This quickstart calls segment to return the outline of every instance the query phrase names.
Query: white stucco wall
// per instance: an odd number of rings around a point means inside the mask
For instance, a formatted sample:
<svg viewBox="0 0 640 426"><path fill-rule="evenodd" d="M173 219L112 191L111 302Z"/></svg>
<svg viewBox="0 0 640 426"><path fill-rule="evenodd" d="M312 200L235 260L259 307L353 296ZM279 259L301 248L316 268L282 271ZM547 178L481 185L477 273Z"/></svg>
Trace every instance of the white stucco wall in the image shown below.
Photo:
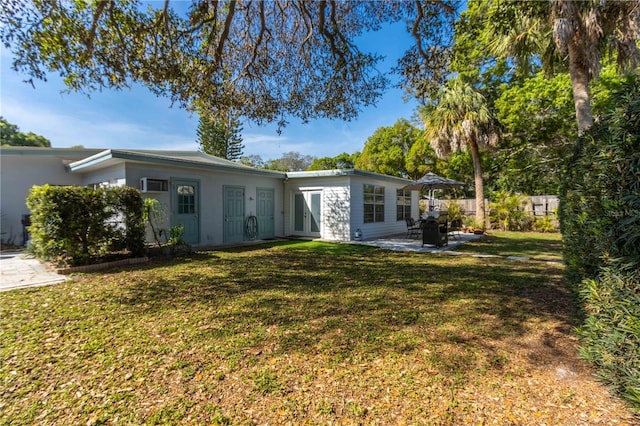
<svg viewBox="0 0 640 426"><path fill-rule="evenodd" d="M106 186L124 186L126 183L126 171L125 164L124 163L106 167L97 171L96 171L78 174L81 179L84 186L89 185L98 184Z"/></svg>
<svg viewBox="0 0 640 426"><path fill-rule="evenodd" d="M233 186L243 187L245 191L245 217L256 214L256 192L258 188L274 190L274 230L276 238L284 236L283 187L283 179L278 177L266 177L253 174L242 174L217 171L213 172L195 169L144 165L131 163L126 166L126 184L137 188L142 177L171 180L176 179L187 179L199 181L200 195L199 225L200 229L200 246L224 244L223 225L223 187L228 185ZM169 213L165 226L166 230L170 227L171 203L171 191L142 194L143 196L156 198L164 205Z"/></svg>
<svg viewBox="0 0 640 426"><path fill-rule="evenodd" d="M396 211L397 205L396 190L402 188L407 183L393 179L379 178L375 175L344 174L335 176L318 176L309 171L309 178L301 173L294 173L285 186L285 235L297 235L293 230L293 214L294 196L295 192L314 191L321 191L322 199L321 238L329 240L346 241L354 239L356 230L360 230L366 239L398 234L406 233L406 224L404 220L396 221ZM385 187L385 222L364 224L363 188L366 183ZM414 192L412 196L412 215L415 219L419 216L418 193Z"/></svg>
<svg viewBox="0 0 640 426"><path fill-rule="evenodd" d="M404 220L397 220L397 190L402 188L405 184L392 182L386 180L360 176L352 176L350 185L351 195L350 194L352 208L351 223L352 235L355 230L360 229L363 239L369 239L405 233L407 228ZM369 184L384 187L385 200L384 211L384 222L364 223L364 184ZM412 204L411 208L413 217L417 218L419 214L418 199L417 193L412 193Z"/></svg>
<svg viewBox="0 0 640 426"><path fill-rule="evenodd" d="M348 176L332 176L330 177L320 177L298 178L288 180L285 186L285 196L284 215L285 219L284 230L285 235L301 235L294 232L294 197L295 193L316 192L321 192L321 205L320 238L329 240L346 241L351 240L350 217L350 201L349 180Z"/></svg>
<svg viewBox="0 0 640 426"><path fill-rule="evenodd" d="M0 151L0 202L2 241L12 241L16 244L24 244L22 233L22 215L30 213L25 201L32 186L48 184L53 185L83 185L83 177L66 172L65 163L85 158L99 150L47 149L16 147L3 147Z"/></svg>

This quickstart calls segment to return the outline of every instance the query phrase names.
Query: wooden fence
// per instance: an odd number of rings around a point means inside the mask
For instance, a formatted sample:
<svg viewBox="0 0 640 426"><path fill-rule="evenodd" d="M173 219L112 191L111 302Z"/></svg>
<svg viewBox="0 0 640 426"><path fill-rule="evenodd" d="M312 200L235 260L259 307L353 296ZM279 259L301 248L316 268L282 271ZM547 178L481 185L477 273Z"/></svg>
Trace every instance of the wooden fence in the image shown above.
<svg viewBox="0 0 640 426"><path fill-rule="evenodd" d="M522 208L534 216L541 216L556 215L559 203L557 195L542 195L538 196L525 196ZM455 200L461 208L463 216L475 216L475 198L467 198L465 199L457 199ZM431 205L435 205L438 210L446 210L449 200L441 200L437 199L431 201ZM490 199L485 199L485 204L486 216L488 217L490 213L489 207L490 203ZM427 210L428 200L421 200L421 209Z"/></svg>

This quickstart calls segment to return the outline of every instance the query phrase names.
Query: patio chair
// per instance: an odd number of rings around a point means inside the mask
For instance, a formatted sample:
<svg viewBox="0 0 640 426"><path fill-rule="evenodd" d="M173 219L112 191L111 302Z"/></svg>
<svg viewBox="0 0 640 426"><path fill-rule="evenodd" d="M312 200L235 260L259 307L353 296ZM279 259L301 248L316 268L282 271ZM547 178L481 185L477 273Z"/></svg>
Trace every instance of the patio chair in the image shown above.
<svg viewBox="0 0 640 426"><path fill-rule="evenodd" d="M407 226L407 234L406 238L410 238L412 237L417 238L420 236L421 230L420 223L415 221L414 219L409 217L405 219Z"/></svg>
<svg viewBox="0 0 640 426"><path fill-rule="evenodd" d="M451 236L457 240L459 239L460 232L462 228L462 219L460 218L454 218L449 224L449 228L448 232Z"/></svg>

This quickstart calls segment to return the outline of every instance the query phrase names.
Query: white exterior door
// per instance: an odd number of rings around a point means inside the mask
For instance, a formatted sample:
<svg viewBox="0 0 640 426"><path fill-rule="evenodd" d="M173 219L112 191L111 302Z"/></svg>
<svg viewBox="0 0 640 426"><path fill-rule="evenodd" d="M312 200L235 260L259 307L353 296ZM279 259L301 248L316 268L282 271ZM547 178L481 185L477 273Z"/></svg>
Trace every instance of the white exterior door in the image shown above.
<svg viewBox="0 0 640 426"><path fill-rule="evenodd" d="M319 191L309 191L307 192L299 192L294 194L293 207L293 235L317 237L321 237L321 229L322 193Z"/></svg>

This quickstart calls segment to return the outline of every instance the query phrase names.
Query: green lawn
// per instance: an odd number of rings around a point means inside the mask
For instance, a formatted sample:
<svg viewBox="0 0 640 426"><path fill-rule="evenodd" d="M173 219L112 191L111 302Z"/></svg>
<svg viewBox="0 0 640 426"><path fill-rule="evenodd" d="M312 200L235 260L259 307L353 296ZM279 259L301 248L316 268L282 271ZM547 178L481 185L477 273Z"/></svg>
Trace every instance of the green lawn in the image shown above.
<svg viewBox="0 0 640 426"><path fill-rule="evenodd" d="M471 244L463 245L455 250L465 252L477 252L485 254L508 256L521 256L536 260L545 260L558 261L562 259L562 242L560 233L544 233L530 232L525 234L517 232L491 230L484 238Z"/></svg>
<svg viewBox="0 0 640 426"><path fill-rule="evenodd" d="M633 424L629 412L593 379L592 371L576 358L574 328L577 322L572 295L563 277L563 265L542 262L393 252L357 245L291 241L231 250L198 253L185 258L153 262L145 266L76 276L76 281L56 286L0 293L0 424L403 424ZM558 236L512 234L470 244L464 249L480 253L504 243L511 253L560 258Z"/></svg>

